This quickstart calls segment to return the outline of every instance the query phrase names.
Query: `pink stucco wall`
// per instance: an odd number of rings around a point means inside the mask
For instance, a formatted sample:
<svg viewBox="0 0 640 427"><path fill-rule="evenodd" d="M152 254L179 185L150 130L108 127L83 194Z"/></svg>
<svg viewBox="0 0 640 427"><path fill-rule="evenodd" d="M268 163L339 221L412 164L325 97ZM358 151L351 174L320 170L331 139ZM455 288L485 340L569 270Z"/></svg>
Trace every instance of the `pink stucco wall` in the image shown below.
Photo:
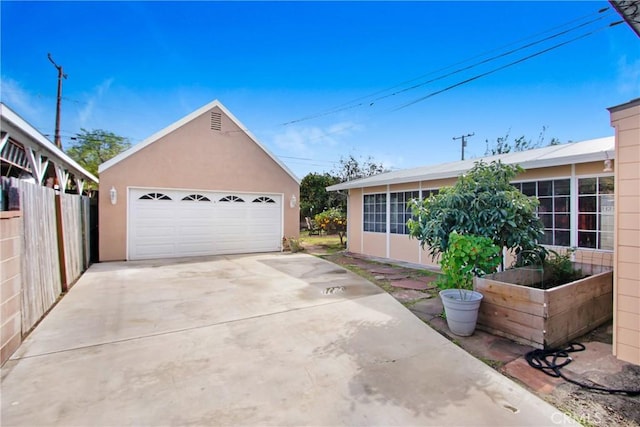
<svg viewBox="0 0 640 427"><path fill-rule="evenodd" d="M197 190L214 190L282 194L283 198L284 236L289 237L299 237L299 204L291 209L289 202L292 195L299 201L299 183L279 165L218 107L214 107L100 173L99 225L100 239L100 261L126 260L127 220L127 196L129 187L169 188ZM221 131L211 129L211 111L220 112L222 117ZM109 190L113 187L118 191L118 202L113 206L109 199Z"/></svg>
<svg viewBox="0 0 640 427"><path fill-rule="evenodd" d="M614 266L614 329L613 352L619 359L640 365L640 98L631 103L611 109L611 123L616 132L616 167L615 218L616 228L614 240L615 249Z"/></svg>

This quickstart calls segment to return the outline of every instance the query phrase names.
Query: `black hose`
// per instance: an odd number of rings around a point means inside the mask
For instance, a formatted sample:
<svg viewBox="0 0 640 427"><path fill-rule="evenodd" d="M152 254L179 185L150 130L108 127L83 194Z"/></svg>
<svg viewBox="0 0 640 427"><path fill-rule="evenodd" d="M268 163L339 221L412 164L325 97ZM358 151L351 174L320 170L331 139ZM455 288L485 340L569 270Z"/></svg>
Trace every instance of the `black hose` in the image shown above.
<svg viewBox="0 0 640 427"><path fill-rule="evenodd" d="M585 346L580 343L571 343L566 347L561 349L539 350L534 350L525 354L525 358L531 367L538 369L550 376L562 378L566 381L586 389L613 394L625 394L631 396L636 396L640 395L640 389L631 390L627 389L616 389L586 384L567 377L561 372L561 368L568 365L573 360L569 355L569 353L581 351L585 351Z"/></svg>

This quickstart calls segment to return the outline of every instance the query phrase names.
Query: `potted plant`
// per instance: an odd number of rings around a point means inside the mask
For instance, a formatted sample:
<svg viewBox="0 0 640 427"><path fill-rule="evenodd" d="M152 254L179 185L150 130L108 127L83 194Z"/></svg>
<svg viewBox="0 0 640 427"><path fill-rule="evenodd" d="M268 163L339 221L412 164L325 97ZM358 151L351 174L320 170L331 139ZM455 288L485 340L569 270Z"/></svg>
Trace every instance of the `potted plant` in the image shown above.
<svg viewBox="0 0 640 427"><path fill-rule="evenodd" d="M474 333L480 304L483 297L482 294L473 290L473 277L495 272L501 261L501 249L493 243L490 238L468 234L459 234L454 231L449 234L447 250L442 254L440 263L443 274L436 282L441 289L440 295L444 308L448 326L452 333L461 336L468 336Z"/></svg>

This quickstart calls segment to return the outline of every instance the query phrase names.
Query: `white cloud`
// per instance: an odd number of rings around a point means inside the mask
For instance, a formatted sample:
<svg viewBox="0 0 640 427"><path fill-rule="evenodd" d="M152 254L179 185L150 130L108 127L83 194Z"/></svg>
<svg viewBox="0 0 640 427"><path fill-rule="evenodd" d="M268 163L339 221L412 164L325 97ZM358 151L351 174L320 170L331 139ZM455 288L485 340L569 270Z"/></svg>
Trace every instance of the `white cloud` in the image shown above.
<svg viewBox="0 0 640 427"><path fill-rule="evenodd" d="M354 134L363 130L363 126L347 121L334 123L326 126L288 126L281 128L281 132L273 134L270 138L265 138L265 141L269 140L272 151L288 164L297 175L301 177L310 172L328 172L337 166L340 158L348 152L348 146L353 145L351 138Z"/></svg>
<svg viewBox="0 0 640 427"><path fill-rule="evenodd" d="M80 128L87 127L87 124L93 117L95 110L96 103L101 101L110 88L114 80L113 77L105 80L93 89L91 94L88 95L88 99L83 107L78 113L78 127Z"/></svg>
<svg viewBox="0 0 640 427"><path fill-rule="evenodd" d="M312 156L318 147L334 147L340 145L344 137L351 135L353 132L362 130L362 126L348 122L339 122L331 125L325 128L317 127L287 127L284 132L278 133L273 136L273 142L276 147L289 155L304 156Z"/></svg>
<svg viewBox="0 0 640 427"><path fill-rule="evenodd" d="M16 81L6 76L2 76L1 80L2 94L2 102L14 111L23 117L28 122L35 126L40 122L43 122L42 117L48 115L48 109L42 98L27 91Z"/></svg>
<svg viewBox="0 0 640 427"><path fill-rule="evenodd" d="M356 123L350 122L341 122L330 126L328 129L328 133L344 136L348 136L356 132L364 130L364 126Z"/></svg>
<svg viewBox="0 0 640 427"><path fill-rule="evenodd" d="M622 56L618 62L618 92L623 95L636 96L640 88L640 60L636 60L632 62L629 62L626 56Z"/></svg>

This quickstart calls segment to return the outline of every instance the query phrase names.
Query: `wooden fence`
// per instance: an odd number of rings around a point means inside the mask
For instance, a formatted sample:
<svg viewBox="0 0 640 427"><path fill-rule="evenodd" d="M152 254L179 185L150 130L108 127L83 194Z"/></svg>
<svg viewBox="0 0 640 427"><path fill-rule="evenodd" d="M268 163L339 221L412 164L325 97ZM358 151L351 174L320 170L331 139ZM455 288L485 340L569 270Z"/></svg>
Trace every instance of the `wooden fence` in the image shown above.
<svg viewBox="0 0 640 427"><path fill-rule="evenodd" d="M11 178L10 185L19 189L20 207L23 214L22 299L22 333L28 332L55 302L62 292L75 282L88 267L91 258L89 236L89 197L70 194L61 194L50 188Z"/></svg>

